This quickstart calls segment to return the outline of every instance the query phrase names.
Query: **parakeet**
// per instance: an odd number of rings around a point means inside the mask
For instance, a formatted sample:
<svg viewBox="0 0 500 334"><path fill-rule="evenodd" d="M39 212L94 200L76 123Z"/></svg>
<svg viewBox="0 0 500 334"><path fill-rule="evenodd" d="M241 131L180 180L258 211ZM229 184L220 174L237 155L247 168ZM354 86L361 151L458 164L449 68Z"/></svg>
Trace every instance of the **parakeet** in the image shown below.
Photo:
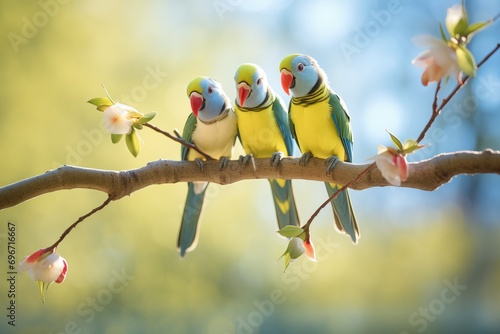
<svg viewBox="0 0 500 334"><path fill-rule="evenodd" d="M353 135L350 123L350 116L343 100L330 88L326 74L319 66L316 60L309 56L300 54L293 54L284 58L280 63L281 83L284 90L287 94L292 93L289 109L289 121L291 132L303 154L301 162L306 165L312 156L325 159L329 162L328 172L332 169L339 160L343 161L352 162ZM335 225L339 232L348 234L355 244L359 238L359 230L348 192L346 189L331 202L335 220ZM342 186L325 182L329 197Z"/></svg>
<svg viewBox="0 0 500 334"><path fill-rule="evenodd" d="M237 70L234 78L237 92L235 110L237 117L239 137L246 153L256 158L271 158L273 165L277 166L283 155L293 156L293 141L288 124L288 119L283 102L280 97L275 94L268 83L265 72L258 65L248 63L240 66ZM287 225L300 225L292 188L291 180L271 179L269 181L271 186L278 224L280 229Z"/></svg>
<svg viewBox="0 0 500 334"><path fill-rule="evenodd" d="M187 142L192 143L203 152L214 158L221 160L221 168L225 165L232 154L237 132L237 120L229 98L224 92L221 85L213 79L206 77L198 77L191 81L187 88L187 94L190 100L192 112L188 117L184 128L182 138ZM196 247L199 230L198 223L208 182L188 182L188 192L183 214L178 240L178 247L182 256ZM196 161L202 170L202 161L203 157L200 153L183 145L181 151L182 160Z"/></svg>

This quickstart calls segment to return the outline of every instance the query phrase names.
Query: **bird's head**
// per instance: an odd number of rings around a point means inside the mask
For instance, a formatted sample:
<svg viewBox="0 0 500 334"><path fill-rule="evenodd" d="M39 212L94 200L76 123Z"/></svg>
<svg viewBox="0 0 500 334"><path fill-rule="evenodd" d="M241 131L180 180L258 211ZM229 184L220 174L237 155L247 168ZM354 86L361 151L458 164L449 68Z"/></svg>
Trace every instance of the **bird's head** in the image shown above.
<svg viewBox="0 0 500 334"><path fill-rule="evenodd" d="M224 92L219 82L207 77L199 77L192 80L187 87L187 94L190 100L190 103L193 114L202 121L209 122L216 118L225 110L231 107L230 100Z"/></svg>
<svg viewBox="0 0 500 334"><path fill-rule="evenodd" d="M284 58L280 63L281 83L284 91L290 96L290 90L294 97L302 97L312 92L317 86L318 82L325 81L327 80L324 72L318 65L316 60L309 56L301 54L293 54Z"/></svg>
<svg viewBox="0 0 500 334"><path fill-rule="evenodd" d="M237 70L234 77L237 93L236 101L240 107L256 107L263 103L266 98L268 90L267 76L263 70L258 65L247 63L240 66Z"/></svg>

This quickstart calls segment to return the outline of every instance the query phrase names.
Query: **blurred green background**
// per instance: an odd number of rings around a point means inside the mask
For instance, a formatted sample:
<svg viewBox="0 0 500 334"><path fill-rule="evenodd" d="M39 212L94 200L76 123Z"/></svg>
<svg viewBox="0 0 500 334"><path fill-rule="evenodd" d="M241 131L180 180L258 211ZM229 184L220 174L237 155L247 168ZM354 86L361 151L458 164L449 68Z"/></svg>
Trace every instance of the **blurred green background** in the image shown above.
<svg viewBox="0 0 500 334"><path fill-rule="evenodd" d="M433 193L392 187L350 192L363 235L358 246L353 246L347 238L334 232L331 209L323 210L311 228L320 263L299 259L283 275L283 261L276 261L286 247L286 240L278 237L270 190L267 181L246 181L224 187L211 184L203 216L200 242L197 249L180 260L175 245L187 187L184 183L149 187L112 204L77 227L57 249L70 262L66 282L49 288L46 305L41 303L37 286L25 272L17 274L16 327L7 325L7 284L1 284L1 333L229 333L500 333L500 180L498 175L459 176ZM283 57L296 51L314 56L329 75L332 87L343 97L350 109L355 137L354 160L359 163L376 153L376 144L390 144L385 128L404 139L418 136L429 115L435 86L420 86L421 69L411 66L411 60L421 51L410 41L416 34L439 34L438 22L444 22L447 8L460 1L319 1L266 0L167 1L1 1L0 43L1 157L0 185L6 185L66 164L116 170L137 168L157 159L179 159L180 146L147 129L140 133L144 143L138 159L131 156L123 143L114 146L100 125L102 115L86 102L90 97L103 96L103 83L114 99L137 107L142 113L157 111L154 123L165 130L182 129L190 110L185 91L188 82L197 75L210 76L221 82L229 96L234 97L233 74L240 63L255 62L266 70L273 88L287 100L280 87L278 65ZM428 147L410 158L414 161L428 158L438 153L464 149L500 148L500 54L496 54L478 73L477 77L454 98L423 141ZM35 250L52 244L71 223L106 199L104 194L87 190L71 190L48 194L0 212L0 264L7 279L7 221L16 223L17 262ZM326 196L323 184L298 180L294 184L301 219L304 223ZM499 42L500 28L498 22L476 36L470 47L479 61ZM471 22L489 19L500 11L498 0L467 1ZM238 142L234 157L244 152ZM442 95L454 86L452 79Z"/></svg>

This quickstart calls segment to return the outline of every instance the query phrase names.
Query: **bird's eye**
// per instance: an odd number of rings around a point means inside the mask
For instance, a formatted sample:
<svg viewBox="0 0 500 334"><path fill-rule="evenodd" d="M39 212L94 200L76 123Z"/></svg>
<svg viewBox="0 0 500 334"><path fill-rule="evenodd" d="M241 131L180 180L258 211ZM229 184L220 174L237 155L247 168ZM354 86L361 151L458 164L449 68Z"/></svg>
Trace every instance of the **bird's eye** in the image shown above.
<svg viewBox="0 0 500 334"><path fill-rule="evenodd" d="M208 89L208 93L211 94L212 94L214 90L213 90L212 86L209 86Z"/></svg>
<svg viewBox="0 0 500 334"><path fill-rule="evenodd" d="M262 79L260 78L259 78L256 83L258 85L260 85L262 83Z"/></svg>
<svg viewBox="0 0 500 334"><path fill-rule="evenodd" d="M305 66L303 65L305 64L299 63L297 67L298 71L301 71L299 72L303 71Z"/></svg>

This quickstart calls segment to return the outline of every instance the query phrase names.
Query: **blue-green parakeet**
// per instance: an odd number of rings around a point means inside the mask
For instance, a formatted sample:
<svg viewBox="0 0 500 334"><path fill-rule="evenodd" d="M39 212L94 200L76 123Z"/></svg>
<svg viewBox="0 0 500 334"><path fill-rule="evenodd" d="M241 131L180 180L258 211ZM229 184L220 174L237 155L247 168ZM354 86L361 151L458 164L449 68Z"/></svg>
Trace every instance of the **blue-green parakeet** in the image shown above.
<svg viewBox="0 0 500 334"><path fill-rule="evenodd" d="M213 79L206 77L198 77L190 82L187 89L187 94L190 100L192 112L188 117L184 128L182 138L187 142L195 144L198 149L212 157L221 160L221 167L231 157L237 133L237 121L230 100L224 92L221 85ZM196 247L199 230L199 219L208 182L188 182L188 192L178 239L178 247L182 256ZM195 150L182 146L181 151L182 160L197 161L201 167L204 157Z"/></svg>

